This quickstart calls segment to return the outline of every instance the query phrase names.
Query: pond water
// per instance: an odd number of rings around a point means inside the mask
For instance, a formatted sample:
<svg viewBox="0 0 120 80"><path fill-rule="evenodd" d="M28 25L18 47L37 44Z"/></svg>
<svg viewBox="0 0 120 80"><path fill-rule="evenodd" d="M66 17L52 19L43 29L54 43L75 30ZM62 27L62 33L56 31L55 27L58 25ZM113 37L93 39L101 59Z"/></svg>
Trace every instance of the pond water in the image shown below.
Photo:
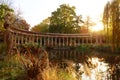
<svg viewBox="0 0 120 80"><path fill-rule="evenodd" d="M73 66L74 66L77 72L77 76L79 77L79 80L120 80L120 55L116 54L103 53L94 51L88 53L75 51L73 50L48 50L49 55L49 59L52 61L56 60L60 62L68 60L66 61L69 61L74 62Z"/></svg>

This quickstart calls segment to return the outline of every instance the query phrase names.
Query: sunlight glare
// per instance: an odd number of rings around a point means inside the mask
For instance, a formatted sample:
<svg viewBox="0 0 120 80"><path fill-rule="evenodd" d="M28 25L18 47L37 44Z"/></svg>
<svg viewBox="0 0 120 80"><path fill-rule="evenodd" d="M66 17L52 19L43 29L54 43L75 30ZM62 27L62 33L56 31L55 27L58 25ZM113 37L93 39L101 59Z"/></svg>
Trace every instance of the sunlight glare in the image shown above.
<svg viewBox="0 0 120 80"><path fill-rule="evenodd" d="M82 75L82 80L105 80L107 73L108 72L106 72L108 68L108 64L103 62L104 61L100 61L100 59L96 57L92 58L89 58L88 61L89 61L93 64L91 65L95 65L97 66L92 69L90 69L91 71L91 76L89 76L84 73ZM83 71L84 71L84 70L83 69Z"/></svg>
<svg viewBox="0 0 120 80"><path fill-rule="evenodd" d="M91 27L90 30L93 32L97 32L103 30L104 28L103 24L99 22L98 24L97 22L97 25Z"/></svg>

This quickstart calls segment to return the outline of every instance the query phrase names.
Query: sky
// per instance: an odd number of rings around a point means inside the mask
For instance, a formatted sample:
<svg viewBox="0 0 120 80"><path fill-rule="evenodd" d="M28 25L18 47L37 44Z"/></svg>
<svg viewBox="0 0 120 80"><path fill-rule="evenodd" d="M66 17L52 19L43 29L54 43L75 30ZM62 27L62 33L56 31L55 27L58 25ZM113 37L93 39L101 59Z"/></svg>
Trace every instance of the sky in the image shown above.
<svg viewBox="0 0 120 80"><path fill-rule="evenodd" d="M71 6L75 6L76 8L76 14L78 15L82 15L84 17L89 16L93 19L91 20L100 20L100 17L102 17L102 12L103 14L104 5L108 2L106 1L111 1L109 0L14 0L14 6L21 11L22 14L21 15L28 23L29 25L30 23L31 27L38 24L48 17L51 16L51 12L53 12L62 4L69 4Z"/></svg>

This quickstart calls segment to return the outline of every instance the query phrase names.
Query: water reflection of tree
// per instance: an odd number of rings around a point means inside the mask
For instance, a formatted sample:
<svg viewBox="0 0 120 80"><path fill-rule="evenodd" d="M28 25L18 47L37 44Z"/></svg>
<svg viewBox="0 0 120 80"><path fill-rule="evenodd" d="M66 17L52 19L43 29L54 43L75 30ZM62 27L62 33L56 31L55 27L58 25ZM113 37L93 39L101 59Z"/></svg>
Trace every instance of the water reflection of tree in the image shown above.
<svg viewBox="0 0 120 80"><path fill-rule="evenodd" d="M100 59L98 60L101 60L101 62L108 63L108 68L106 72L107 72L107 76L106 77L107 79L116 80L120 80L120 56L116 56L115 54L115 56L107 55L99 55L101 54L97 55L99 54L96 54L92 55L84 55L84 59L82 59L83 63L82 61L83 65L87 65L83 67L87 67L91 70L96 68L97 64L92 63L91 60L91 59L96 57Z"/></svg>
<svg viewBox="0 0 120 80"><path fill-rule="evenodd" d="M93 57L97 57L103 61L105 62L103 63L108 63L108 67L109 67L107 71L108 72L107 77L107 79L118 80L120 80L120 56L118 55L111 55L107 54L103 55L99 54L96 55L96 54L90 56Z"/></svg>
<svg viewBox="0 0 120 80"><path fill-rule="evenodd" d="M105 59L106 63L109 63L108 73L109 73L107 77L113 80L120 80L120 56L106 56Z"/></svg>

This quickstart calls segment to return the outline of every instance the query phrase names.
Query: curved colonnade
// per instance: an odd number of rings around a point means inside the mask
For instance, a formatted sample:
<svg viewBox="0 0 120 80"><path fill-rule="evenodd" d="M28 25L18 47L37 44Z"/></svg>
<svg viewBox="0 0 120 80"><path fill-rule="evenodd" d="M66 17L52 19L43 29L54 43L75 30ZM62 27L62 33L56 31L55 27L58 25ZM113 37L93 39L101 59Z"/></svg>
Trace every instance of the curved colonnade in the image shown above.
<svg viewBox="0 0 120 80"><path fill-rule="evenodd" d="M85 45L100 44L104 43L103 42L103 37L99 36L95 36L88 34L68 34L52 33L39 33L28 31L18 29L11 27L7 30L9 35L8 41L9 39L11 46L12 47L16 47L17 45L30 43L33 44L37 43L41 46L48 47L54 47L52 48L59 47L74 46Z"/></svg>

